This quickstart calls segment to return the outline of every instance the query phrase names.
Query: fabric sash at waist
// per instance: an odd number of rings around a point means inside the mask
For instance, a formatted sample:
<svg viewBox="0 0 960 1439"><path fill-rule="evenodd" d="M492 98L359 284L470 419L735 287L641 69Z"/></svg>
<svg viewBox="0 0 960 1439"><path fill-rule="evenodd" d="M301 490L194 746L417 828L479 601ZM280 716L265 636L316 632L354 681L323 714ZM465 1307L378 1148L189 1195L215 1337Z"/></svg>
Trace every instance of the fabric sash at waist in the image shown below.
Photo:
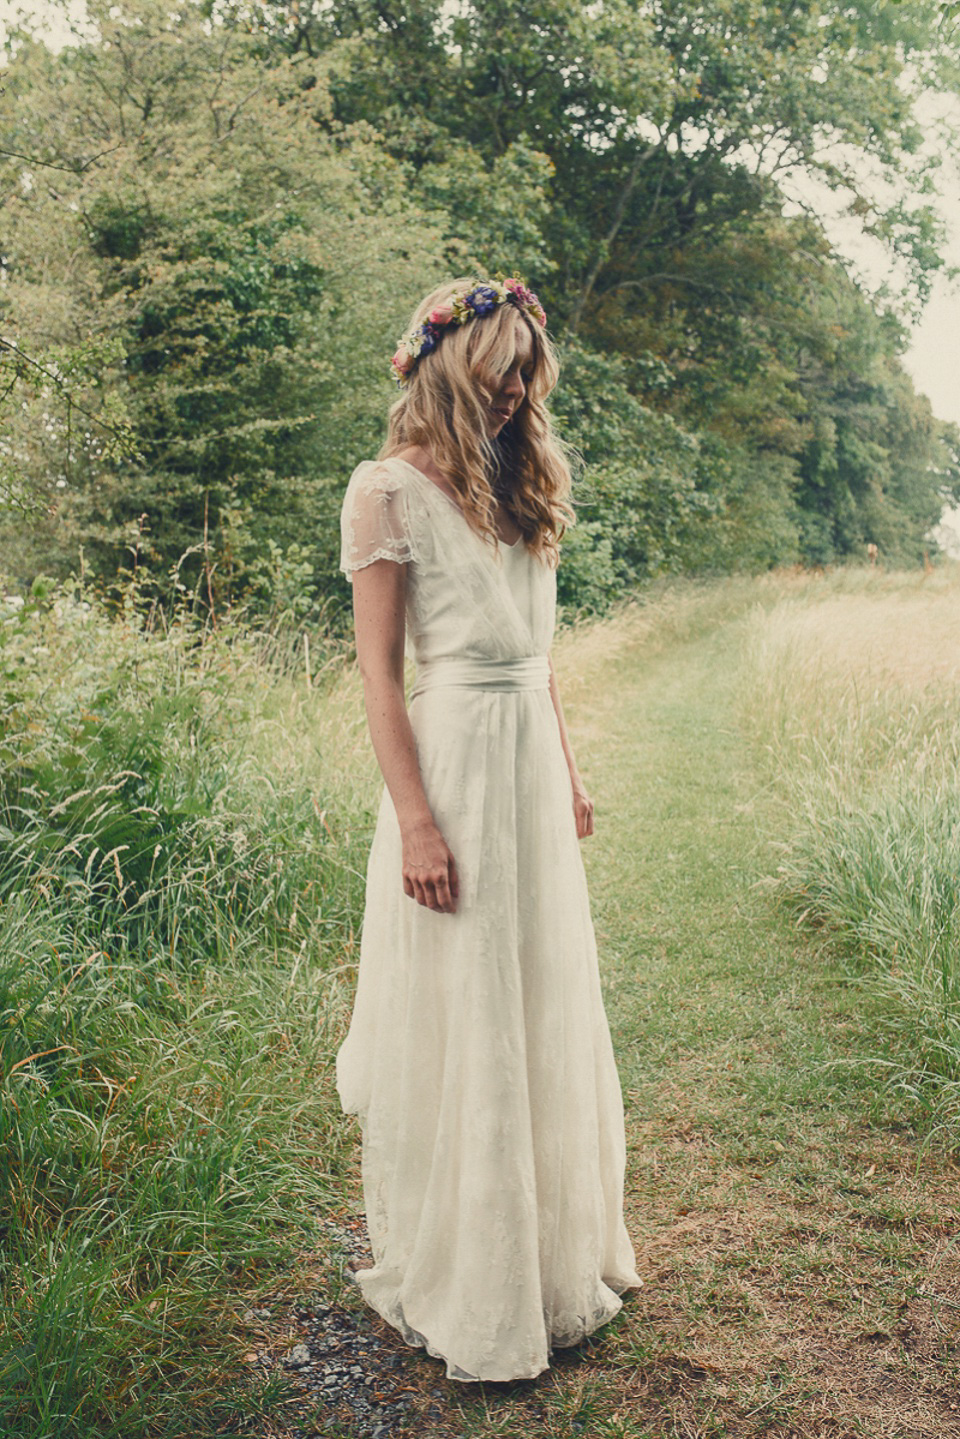
<svg viewBox="0 0 960 1439"><path fill-rule="evenodd" d="M412 697L429 690L440 688L474 688L492 691L511 692L548 689L549 685L549 662L545 655L499 660L450 658L424 662L418 667Z"/></svg>

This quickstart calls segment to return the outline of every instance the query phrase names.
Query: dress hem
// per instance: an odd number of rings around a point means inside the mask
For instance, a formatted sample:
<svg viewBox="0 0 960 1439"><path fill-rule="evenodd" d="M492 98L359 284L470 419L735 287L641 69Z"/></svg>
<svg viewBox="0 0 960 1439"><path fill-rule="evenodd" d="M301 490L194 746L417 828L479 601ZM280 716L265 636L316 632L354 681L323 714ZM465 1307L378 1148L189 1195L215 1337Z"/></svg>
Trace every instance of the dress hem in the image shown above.
<svg viewBox="0 0 960 1439"><path fill-rule="evenodd" d="M639 1277L632 1281L601 1281L616 1295L616 1302L597 1312L589 1324L585 1323L581 1331L571 1335L549 1334L546 1361L538 1368L531 1367L523 1372L499 1373L473 1373L463 1368L430 1342L429 1338L407 1323L400 1305L380 1307L364 1290L361 1278L368 1270L353 1271L353 1280L360 1289L366 1303L388 1324L395 1329L411 1348L420 1348L446 1365L446 1378L460 1382L481 1383L504 1383L534 1380L550 1368L550 1359L555 1349L572 1347L593 1335L620 1312L623 1303L620 1295L628 1290L641 1287L643 1282Z"/></svg>

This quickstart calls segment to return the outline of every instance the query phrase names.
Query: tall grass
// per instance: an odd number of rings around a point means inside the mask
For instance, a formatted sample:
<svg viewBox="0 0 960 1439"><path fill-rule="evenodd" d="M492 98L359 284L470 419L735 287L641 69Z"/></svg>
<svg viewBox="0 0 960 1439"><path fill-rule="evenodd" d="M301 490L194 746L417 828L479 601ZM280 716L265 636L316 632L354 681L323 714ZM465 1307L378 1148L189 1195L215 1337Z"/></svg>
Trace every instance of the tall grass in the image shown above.
<svg viewBox="0 0 960 1439"><path fill-rule="evenodd" d="M320 685L267 654L267 639L234 626L201 636L186 612L167 625L147 624L132 592L119 614L109 614L90 592L41 589L27 604L3 603L0 633L3 721L0 791L0 1307L0 1433L25 1439L216 1432L257 1397L222 1388L223 1344L216 1331L236 1295L276 1269L339 1188L345 1159L344 1129L332 1091L331 1058L343 1026L375 787L354 686L335 651L313 653Z"/></svg>
<svg viewBox="0 0 960 1439"><path fill-rule="evenodd" d="M766 752L772 781L790 808L792 834L780 864L781 892L805 922L822 926L867 980L888 996L893 1056L885 1062L886 1077L931 1107L936 1123L960 1135L960 571L952 568L931 576L849 574L806 583L770 610L751 616L741 690L743 718Z"/></svg>

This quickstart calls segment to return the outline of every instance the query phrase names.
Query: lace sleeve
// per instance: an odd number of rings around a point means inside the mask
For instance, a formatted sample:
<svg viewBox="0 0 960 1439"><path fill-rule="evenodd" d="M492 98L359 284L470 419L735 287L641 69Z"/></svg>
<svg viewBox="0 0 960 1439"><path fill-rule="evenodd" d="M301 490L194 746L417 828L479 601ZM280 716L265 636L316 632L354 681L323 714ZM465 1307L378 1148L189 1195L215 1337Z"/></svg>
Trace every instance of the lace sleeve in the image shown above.
<svg viewBox="0 0 960 1439"><path fill-rule="evenodd" d="M359 466L353 473L345 496L341 514L341 568L350 580L353 572L383 558L399 563L411 563L419 558L408 511L408 499L403 476L390 467L368 462Z"/></svg>

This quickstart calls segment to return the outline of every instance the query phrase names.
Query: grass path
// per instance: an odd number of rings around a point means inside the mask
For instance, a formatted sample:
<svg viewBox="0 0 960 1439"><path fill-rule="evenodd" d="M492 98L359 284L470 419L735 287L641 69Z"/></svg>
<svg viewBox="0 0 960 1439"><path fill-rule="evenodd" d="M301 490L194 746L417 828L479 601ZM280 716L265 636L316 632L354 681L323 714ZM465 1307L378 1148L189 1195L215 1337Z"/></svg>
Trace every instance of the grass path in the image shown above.
<svg viewBox="0 0 960 1439"><path fill-rule="evenodd" d="M757 883L776 869L770 840L783 832L784 820L735 724L740 623L732 623L651 659L628 647L594 677L586 670L570 716L599 803L598 836L588 862L597 927L609 974L608 1001L628 1104L630 1222L647 1286L632 1304L616 1348L638 1366L622 1383L640 1434L667 1435L937 1436L960 1435L960 1257L951 1242L960 1227L960 1174L945 1155L920 1147L910 1112L879 1093L875 1072L853 1062L877 1051L881 1018L861 988L800 936Z"/></svg>
<svg viewBox="0 0 960 1439"><path fill-rule="evenodd" d="M732 618L656 649L645 629L621 625L612 644L589 632L560 647L559 668L578 757L597 802L597 836L584 847L605 974L607 1004L625 1088L629 1149L628 1220L645 1284L597 1341L560 1360L537 1384L475 1387L445 1383L435 1362L407 1351L403 1366L432 1416L417 1427L425 1435L587 1436L591 1439L709 1439L777 1436L781 1439L952 1439L960 1434L960 1170L935 1144L924 1146L908 1103L883 1093L875 1072L857 1060L882 1053L882 1010L773 906L762 880L776 869L775 843L789 822L736 725L736 677L743 621Z"/></svg>

